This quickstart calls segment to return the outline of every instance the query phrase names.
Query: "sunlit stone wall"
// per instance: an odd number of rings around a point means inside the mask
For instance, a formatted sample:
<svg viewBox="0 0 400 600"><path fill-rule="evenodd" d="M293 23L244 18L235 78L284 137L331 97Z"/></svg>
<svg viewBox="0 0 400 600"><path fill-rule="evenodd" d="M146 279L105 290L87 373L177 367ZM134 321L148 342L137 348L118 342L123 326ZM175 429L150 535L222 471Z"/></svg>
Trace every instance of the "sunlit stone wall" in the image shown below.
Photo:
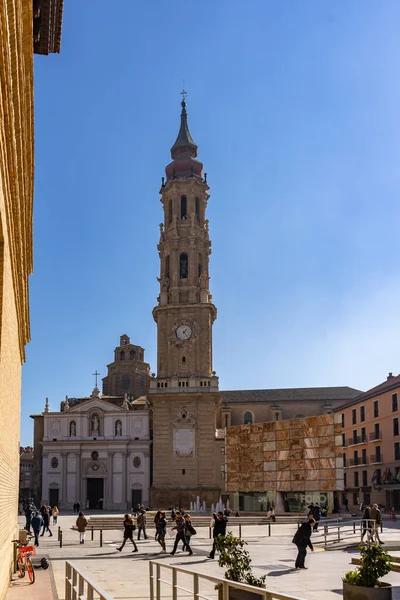
<svg viewBox="0 0 400 600"><path fill-rule="evenodd" d="M317 492L343 490L342 428L340 422L340 415L322 415L311 417L237 426L227 428L226 447L227 491L231 493L238 492Z"/></svg>

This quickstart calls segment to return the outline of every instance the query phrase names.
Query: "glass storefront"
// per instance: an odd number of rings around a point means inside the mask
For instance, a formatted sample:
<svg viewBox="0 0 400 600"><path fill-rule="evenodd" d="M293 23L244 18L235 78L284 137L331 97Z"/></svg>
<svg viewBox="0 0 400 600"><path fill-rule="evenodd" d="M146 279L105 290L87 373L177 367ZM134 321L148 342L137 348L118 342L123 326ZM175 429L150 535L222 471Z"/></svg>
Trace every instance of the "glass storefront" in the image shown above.
<svg viewBox="0 0 400 600"><path fill-rule="evenodd" d="M333 505L333 492L283 492L283 498L285 510L287 512L306 512L308 506L312 503L318 503L323 508L328 508L329 511L332 511Z"/></svg>
<svg viewBox="0 0 400 600"><path fill-rule="evenodd" d="M249 493L239 493L239 511L248 512L265 512L271 508L271 506L275 506L275 492L253 492Z"/></svg>

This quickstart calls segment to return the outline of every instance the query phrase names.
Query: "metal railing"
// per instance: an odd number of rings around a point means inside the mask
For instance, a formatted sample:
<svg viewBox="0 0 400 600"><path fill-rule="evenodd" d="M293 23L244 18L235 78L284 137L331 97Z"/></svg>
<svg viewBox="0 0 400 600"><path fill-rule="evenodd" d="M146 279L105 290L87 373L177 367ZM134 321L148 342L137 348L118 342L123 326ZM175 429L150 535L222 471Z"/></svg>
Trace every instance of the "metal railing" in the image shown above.
<svg viewBox="0 0 400 600"><path fill-rule="evenodd" d="M383 462L383 456L382 454L376 455L378 454L372 454L374 455L370 455L370 464L378 464Z"/></svg>
<svg viewBox="0 0 400 600"><path fill-rule="evenodd" d="M382 431L377 431L379 432L374 431L369 434L369 438L371 442L372 441L382 440Z"/></svg>
<svg viewBox="0 0 400 600"><path fill-rule="evenodd" d="M369 528L374 537L376 536L376 530L380 528L381 533L383 530L383 523L377 524L375 520L371 519L366 520L361 518L362 519L352 519L341 521L332 519L318 522L319 527L317 532L313 532L312 537L312 541L313 545L323 544L325 548L330 544L331 544L349 541L354 542L356 538L359 544L364 528L364 520L368 523L367 531Z"/></svg>
<svg viewBox="0 0 400 600"><path fill-rule="evenodd" d="M110 594L106 592L96 583L92 579L86 575L74 564L66 560L65 591L65 600L94 600L94 593L98 596L100 600L114 600Z"/></svg>
<svg viewBox="0 0 400 600"><path fill-rule="evenodd" d="M303 600L299 597L287 594L236 582L202 573L195 572L168 564L155 561L149 561L149 570L150 600L160 600L166 596L166 593L162 591L162 585L172 587L172 600L177 600L179 591L187 598L188 596L196 600L229 600L230 590L241 590L249 594L256 594L265 600ZM171 576L170 580L163 578L161 574L162 569L167 570ZM208 587L207 594L204 588L206 583L214 585ZM184 580L181 584L178 580L180 574Z"/></svg>

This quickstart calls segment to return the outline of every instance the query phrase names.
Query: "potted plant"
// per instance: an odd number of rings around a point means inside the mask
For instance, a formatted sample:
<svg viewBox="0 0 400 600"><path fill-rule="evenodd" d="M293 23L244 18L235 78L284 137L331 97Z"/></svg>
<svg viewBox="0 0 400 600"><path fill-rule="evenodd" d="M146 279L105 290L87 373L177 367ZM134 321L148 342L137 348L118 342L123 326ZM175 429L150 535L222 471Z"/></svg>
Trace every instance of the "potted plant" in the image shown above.
<svg viewBox="0 0 400 600"><path fill-rule="evenodd" d="M391 571L391 561L390 556L387 551L380 546L375 544L367 546L359 546L360 554L360 564L356 569L345 574L343 581L343 594L344 600L392 600L392 585L379 581L379 578L387 574Z"/></svg>
<svg viewBox="0 0 400 600"><path fill-rule="evenodd" d="M225 537L221 535L217 536L216 541L216 549L219 553L218 564L222 567L227 567L224 575L226 579L260 588L265 588L265 575L258 578L253 575L251 565L251 559L248 551L244 549L246 542L239 537L234 536L230 531ZM230 600L260 600L260 595L242 590L230 588L229 595ZM219 591L221 596L222 590L220 587Z"/></svg>

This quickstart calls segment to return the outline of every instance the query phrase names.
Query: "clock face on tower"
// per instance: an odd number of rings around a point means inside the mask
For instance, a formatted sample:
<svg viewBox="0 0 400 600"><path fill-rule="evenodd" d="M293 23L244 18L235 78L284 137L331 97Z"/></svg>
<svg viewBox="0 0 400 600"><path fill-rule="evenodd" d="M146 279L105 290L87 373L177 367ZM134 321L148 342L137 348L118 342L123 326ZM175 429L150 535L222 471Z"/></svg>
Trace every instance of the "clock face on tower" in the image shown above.
<svg viewBox="0 0 400 600"><path fill-rule="evenodd" d="M182 324L184 325L180 325L176 330L176 333L177 337L181 340L187 340L191 337L192 333L192 332L191 328L187 325Z"/></svg>

